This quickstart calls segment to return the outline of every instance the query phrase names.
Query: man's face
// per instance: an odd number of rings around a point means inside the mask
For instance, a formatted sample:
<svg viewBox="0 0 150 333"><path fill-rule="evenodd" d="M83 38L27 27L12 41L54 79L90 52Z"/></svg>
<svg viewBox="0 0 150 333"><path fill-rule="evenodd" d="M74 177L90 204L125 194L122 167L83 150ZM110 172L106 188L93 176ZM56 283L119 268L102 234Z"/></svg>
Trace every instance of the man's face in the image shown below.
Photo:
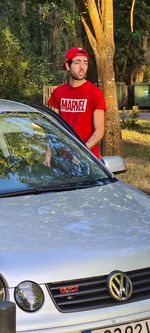
<svg viewBox="0 0 150 333"><path fill-rule="evenodd" d="M70 75L73 79L78 80L82 80L84 79L87 72L88 66L88 61L87 57L81 56L77 56L72 59L72 62L70 66L67 63L66 66L69 71L70 71Z"/></svg>

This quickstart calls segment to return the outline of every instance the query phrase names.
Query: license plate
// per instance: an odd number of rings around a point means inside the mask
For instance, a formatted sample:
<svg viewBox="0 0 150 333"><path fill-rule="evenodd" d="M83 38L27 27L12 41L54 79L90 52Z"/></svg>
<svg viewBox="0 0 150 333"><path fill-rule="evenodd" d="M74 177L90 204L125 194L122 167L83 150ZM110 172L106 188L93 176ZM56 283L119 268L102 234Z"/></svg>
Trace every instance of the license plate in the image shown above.
<svg viewBox="0 0 150 333"><path fill-rule="evenodd" d="M96 329L92 330L88 330L81 332L84 333L150 333L150 319L149 319L142 321L138 322L134 322L122 325L109 327L105 328Z"/></svg>

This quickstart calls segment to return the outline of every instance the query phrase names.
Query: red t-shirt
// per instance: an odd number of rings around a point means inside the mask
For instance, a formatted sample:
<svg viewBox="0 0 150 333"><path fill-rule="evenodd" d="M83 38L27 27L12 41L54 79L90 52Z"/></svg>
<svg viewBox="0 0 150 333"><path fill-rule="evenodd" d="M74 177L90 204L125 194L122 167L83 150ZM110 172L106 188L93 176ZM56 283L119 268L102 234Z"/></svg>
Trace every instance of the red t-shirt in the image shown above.
<svg viewBox="0 0 150 333"><path fill-rule="evenodd" d="M97 109L102 110L106 110L105 100L101 90L95 85L89 81L87 81L79 87L71 87L68 83L58 86L52 93L48 101L48 105L49 105L59 110L60 116L71 126L81 139L85 143L86 143L94 131L93 122L93 112ZM93 154L99 158L100 157L98 145L95 145L91 150Z"/></svg>

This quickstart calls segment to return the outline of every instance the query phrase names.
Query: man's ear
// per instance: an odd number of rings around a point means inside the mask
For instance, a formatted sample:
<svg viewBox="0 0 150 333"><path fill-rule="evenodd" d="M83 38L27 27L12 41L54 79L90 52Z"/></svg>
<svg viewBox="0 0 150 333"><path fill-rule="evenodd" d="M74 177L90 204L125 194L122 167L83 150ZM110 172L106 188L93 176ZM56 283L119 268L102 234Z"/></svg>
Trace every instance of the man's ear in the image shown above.
<svg viewBox="0 0 150 333"><path fill-rule="evenodd" d="M68 72L70 69L70 67L68 63L66 63L66 68Z"/></svg>

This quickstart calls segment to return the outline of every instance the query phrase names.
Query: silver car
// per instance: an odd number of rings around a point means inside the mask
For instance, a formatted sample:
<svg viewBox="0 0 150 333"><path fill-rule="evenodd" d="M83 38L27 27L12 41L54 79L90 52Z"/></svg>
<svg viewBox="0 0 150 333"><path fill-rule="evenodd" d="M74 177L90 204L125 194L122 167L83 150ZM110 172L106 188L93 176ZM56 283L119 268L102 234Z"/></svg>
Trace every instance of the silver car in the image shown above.
<svg viewBox="0 0 150 333"><path fill-rule="evenodd" d="M107 157L100 161L93 156L61 119L50 110L37 106L31 107L17 102L0 100L0 301L11 301L16 303L16 328L18 333L150 333L150 198L145 194L118 180L112 171L117 172L124 170L123 160L118 157Z"/></svg>

